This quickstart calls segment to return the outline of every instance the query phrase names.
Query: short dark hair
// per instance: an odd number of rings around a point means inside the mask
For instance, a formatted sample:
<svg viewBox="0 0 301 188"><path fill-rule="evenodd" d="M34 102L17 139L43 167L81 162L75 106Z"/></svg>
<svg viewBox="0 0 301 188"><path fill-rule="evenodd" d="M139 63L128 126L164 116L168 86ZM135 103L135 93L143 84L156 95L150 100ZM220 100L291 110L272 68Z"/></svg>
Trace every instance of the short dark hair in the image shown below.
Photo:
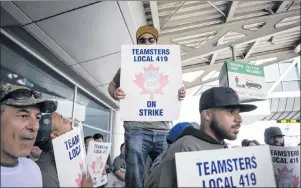
<svg viewBox="0 0 301 188"><path fill-rule="evenodd" d="M122 150L122 148L125 144L124 142L122 145L121 143L120 150Z"/></svg>
<svg viewBox="0 0 301 188"><path fill-rule="evenodd" d="M103 135L99 133L97 133L93 135L93 139L96 140L94 139L99 139L99 138L103 139Z"/></svg>
<svg viewBox="0 0 301 188"><path fill-rule="evenodd" d="M87 140L92 138L93 140L93 137L91 136L87 136L85 137L84 138L84 139L85 144Z"/></svg>
<svg viewBox="0 0 301 188"><path fill-rule="evenodd" d="M253 142L254 144L259 145L261 144L256 140L252 140L244 139L244 141L243 139L241 145L244 147L250 146L248 145Z"/></svg>

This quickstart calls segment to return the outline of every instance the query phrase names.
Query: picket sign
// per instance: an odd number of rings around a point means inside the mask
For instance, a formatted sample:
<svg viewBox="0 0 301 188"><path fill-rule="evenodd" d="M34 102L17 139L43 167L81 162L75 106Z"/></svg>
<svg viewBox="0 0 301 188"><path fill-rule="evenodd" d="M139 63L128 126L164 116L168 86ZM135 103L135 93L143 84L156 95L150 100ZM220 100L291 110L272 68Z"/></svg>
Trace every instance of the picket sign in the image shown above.
<svg viewBox="0 0 301 188"><path fill-rule="evenodd" d="M275 187L275 179L273 173L273 168L271 160L270 150L269 146L256 146L252 147L234 148L228 149L206 150L202 151L175 153L176 160L177 182L179 187Z"/></svg>
<svg viewBox="0 0 301 188"><path fill-rule="evenodd" d="M56 165L58 176L60 187L81 187L82 175L86 168L86 154L84 148L80 129L74 128L73 130L66 133L52 140Z"/></svg>
<svg viewBox="0 0 301 188"><path fill-rule="evenodd" d="M300 147L284 147L270 146L270 148L272 159L275 177L277 187L294 187L292 188L300 187Z"/></svg>
<svg viewBox="0 0 301 188"><path fill-rule="evenodd" d="M120 86L126 94L126 98L120 101L120 117L121 121L170 121L178 119L180 112L180 103L178 99L178 91L182 86L181 54L179 45L123 45L121 49L121 65Z"/></svg>
<svg viewBox="0 0 301 188"><path fill-rule="evenodd" d="M104 172L106 164L110 151L111 147L111 143L108 143L91 141L89 143L87 154L87 163L88 169L92 177L93 187L98 187L103 185L107 183L108 181L107 175L103 175L103 170Z"/></svg>

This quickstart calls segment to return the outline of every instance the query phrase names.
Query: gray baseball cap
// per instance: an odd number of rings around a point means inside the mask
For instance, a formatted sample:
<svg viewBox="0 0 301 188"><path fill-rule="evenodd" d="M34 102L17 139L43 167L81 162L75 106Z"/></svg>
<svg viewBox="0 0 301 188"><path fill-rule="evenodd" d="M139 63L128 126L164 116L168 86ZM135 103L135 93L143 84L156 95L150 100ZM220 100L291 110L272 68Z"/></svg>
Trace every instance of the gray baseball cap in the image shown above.
<svg viewBox="0 0 301 188"><path fill-rule="evenodd" d="M40 107L40 111L43 113L49 113L54 112L57 108L57 102L55 101L43 99L40 98L40 93L23 86L11 85L3 85L1 88L1 104L4 104L12 106L26 106L37 105Z"/></svg>
<svg viewBox="0 0 301 188"><path fill-rule="evenodd" d="M277 136L285 136L282 132L280 128L278 127L268 127L270 128L266 128L264 134L265 139L266 139Z"/></svg>

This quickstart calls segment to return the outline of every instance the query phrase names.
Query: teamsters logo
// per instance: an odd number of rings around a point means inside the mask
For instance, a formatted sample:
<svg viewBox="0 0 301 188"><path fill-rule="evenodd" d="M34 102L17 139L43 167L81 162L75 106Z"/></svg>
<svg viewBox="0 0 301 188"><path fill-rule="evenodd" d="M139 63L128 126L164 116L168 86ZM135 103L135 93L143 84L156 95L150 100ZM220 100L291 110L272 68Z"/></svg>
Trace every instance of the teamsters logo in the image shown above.
<svg viewBox="0 0 301 188"><path fill-rule="evenodd" d="M290 187L297 188L300 182L299 181L299 176L293 175L293 167L290 171L285 165L282 169L276 169L278 170L278 174L274 175L276 176L276 179L277 187Z"/></svg>
<svg viewBox="0 0 301 188"><path fill-rule="evenodd" d="M136 80L134 80L134 84L135 82L142 90L141 95L144 94L150 94L150 99L152 99L154 98L154 94L159 94L164 95L163 91L161 90L169 83L168 79L168 75L163 75L163 73L160 74L159 72L159 68L155 68L151 63L148 68L144 68L144 73L139 73L141 74L136 75Z"/></svg>

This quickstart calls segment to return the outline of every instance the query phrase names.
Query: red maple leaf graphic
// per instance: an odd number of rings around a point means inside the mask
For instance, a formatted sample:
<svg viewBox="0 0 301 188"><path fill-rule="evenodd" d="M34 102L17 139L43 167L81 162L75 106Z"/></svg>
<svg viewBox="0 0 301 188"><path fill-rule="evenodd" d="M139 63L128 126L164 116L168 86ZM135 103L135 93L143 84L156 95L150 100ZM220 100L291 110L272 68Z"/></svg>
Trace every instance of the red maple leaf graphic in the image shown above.
<svg viewBox="0 0 301 188"><path fill-rule="evenodd" d="M93 173L100 173L100 169L102 169L104 165L104 163L101 156L100 156L94 161L92 161L92 163L91 167L93 171ZM97 164L100 164L99 168L97 168Z"/></svg>
<svg viewBox="0 0 301 188"><path fill-rule="evenodd" d="M84 170L84 166L82 161L81 163L79 163L80 168L81 172L81 173L77 175L79 176L75 179L77 186L77 187L81 187L82 178L82 174Z"/></svg>
<svg viewBox="0 0 301 188"><path fill-rule="evenodd" d="M293 185L291 185L295 188L298 187L299 183L300 183L299 176L293 175L293 168L291 169L289 169L285 166L281 169L278 168L278 174L276 174L276 182L278 186L281 180L282 179L289 178L291 177L290 181L291 181Z"/></svg>
<svg viewBox="0 0 301 188"><path fill-rule="evenodd" d="M78 174L78 178L75 179L76 183L78 188L81 187L82 177L82 175L80 174Z"/></svg>
<svg viewBox="0 0 301 188"><path fill-rule="evenodd" d="M158 66L156 69L151 63L148 68L145 68L144 66L144 73L140 73L136 75L136 80L134 80L134 84L135 82L139 88L140 87L142 89L141 94L150 94L150 99L152 99L154 98L154 94L159 94L164 95L163 91L161 90L169 83L168 79L168 75L164 75L163 73L159 74L159 70Z"/></svg>

